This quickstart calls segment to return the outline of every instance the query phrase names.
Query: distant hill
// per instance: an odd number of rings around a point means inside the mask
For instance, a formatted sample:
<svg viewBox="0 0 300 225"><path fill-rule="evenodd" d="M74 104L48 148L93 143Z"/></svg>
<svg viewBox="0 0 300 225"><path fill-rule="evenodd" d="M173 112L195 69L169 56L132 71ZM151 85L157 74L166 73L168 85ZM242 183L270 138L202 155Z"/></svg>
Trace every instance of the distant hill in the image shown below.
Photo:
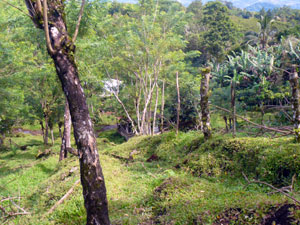
<svg viewBox="0 0 300 225"><path fill-rule="evenodd" d="M257 12L264 8L267 12L267 10L272 10L281 6L270 3L264 2L258 2L260 3L256 3L252 5L245 7L246 10L251 11L255 11Z"/></svg>
<svg viewBox="0 0 300 225"><path fill-rule="evenodd" d="M232 2L235 7L243 9L245 8L249 11L260 11L263 7L266 10L272 9L284 6L288 6L294 9L300 9L300 5L299 0L225 0ZM176 0L178 1L182 4L187 7L194 0ZM125 3L136 3L139 1L137 0L117 0L118 2ZM203 4L214 0L202 0Z"/></svg>
<svg viewBox="0 0 300 225"><path fill-rule="evenodd" d="M292 8L293 9L300 9L300 4L299 0L225 0L232 2L235 7L244 9L244 8L250 11L258 11L262 9L263 8L265 8L265 10L272 9L284 6L288 6ZM190 3L193 1L191 0L178 0L178 1L183 3L184 1L184 5L186 5L188 1ZM203 3L210 2L208 1L213 1L211 0L202 0Z"/></svg>

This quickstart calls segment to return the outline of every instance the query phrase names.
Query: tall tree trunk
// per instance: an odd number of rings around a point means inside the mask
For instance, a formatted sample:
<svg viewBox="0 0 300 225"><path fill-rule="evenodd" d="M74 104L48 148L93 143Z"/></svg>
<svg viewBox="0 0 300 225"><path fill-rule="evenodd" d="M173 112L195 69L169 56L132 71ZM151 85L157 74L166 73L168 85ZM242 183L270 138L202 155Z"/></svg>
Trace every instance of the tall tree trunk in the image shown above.
<svg viewBox="0 0 300 225"><path fill-rule="evenodd" d="M157 109L158 103L159 91L158 84L156 84L156 97L155 106L153 120L152 134L154 135L155 133L156 121Z"/></svg>
<svg viewBox="0 0 300 225"><path fill-rule="evenodd" d="M208 100L209 96L208 97L209 91L210 72L210 68L204 68L206 69L202 69L201 85L200 90L200 103L201 109L202 129L204 136L205 140L207 140L212 137L211 130L210 121L209 102Z"/></svg>
<svg viewBox="0 0 300 225"><path fill-rule="evenodd" d="M64 119L64 131L63 133L61 146L60 155L59 161L60 161L67 157L67 148L71 148L71 139L70 141L71 135L71 124L72 126L70 111L69 112L69 107L67 99L65 101Z"/></svg>
<svg viewBox="0 0 300 225"><path fill-rule="evenodd" d="M235 92L235 81L232 81L231 79L231 102L232 118L232 123L233 131L232 129L233 135L234 138L236 135L236 112L235 97L236 97Z"/></svg>
<svg viewBox="0 0 300 225"><path fill-rule="evenodd" d="M179 128L179 124L180 120L179 122L180 112L180 95L179 80L179 75L177 70L176 75L176 81L177 97L177 116L176 131L176 135L178 135Z"/></svg>
<svg viewBox="0 0 300 225"><path fill-rule="evenodd" d="M26 5L34 23L39 28L45 30L47 47L49 53L54 62L57 74L61 82L63 90L68 100L72 123L74 130L74 134L79 156L81 182L83 189L84 202L87 214L87 224L92 225L110 225L108 214L108 204L106 196L106 191L104 179L100 164L95 135L91 119L89 113L84 92L79 80L78 71L74 57L75 54L74 35L73 40L68 34L65 19L64 0L53 0L48 3L49 10L47 10L47 1L43 0L43 12L42 14L40 0L25 0Z"/></svg>
<svg viewBox="0 0 300 225"><path fill-rule="evenodd" d="M295 67L294 69L293 67L293 71L290 75L290 76L289 80L292 91L292 102L293 116L294 128L295 138L298 143L300 143L300 104L299 100L300 96L298 74Z"/></svg>
<svg viewBox="0 0 300 225"><path fill-rule="evenodd" d="M161 133L165 132L164 131L164 106L165 102L164 98L165 92L165 81L163 80L162 88L162 92L161 107Z"/></svg>

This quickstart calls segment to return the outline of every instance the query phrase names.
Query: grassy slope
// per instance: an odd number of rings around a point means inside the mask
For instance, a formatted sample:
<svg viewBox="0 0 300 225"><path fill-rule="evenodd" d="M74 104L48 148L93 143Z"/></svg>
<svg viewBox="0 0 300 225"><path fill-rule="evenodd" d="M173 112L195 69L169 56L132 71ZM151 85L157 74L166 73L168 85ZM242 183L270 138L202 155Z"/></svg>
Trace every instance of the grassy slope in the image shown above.
<svg viewBox="0 0 300 225"><path fill-rule="evenodd" d="M286 201L286 197L276 194L270 196L266 194L271 189L254 185L244 188L245 182L240 173L242 169L250 177L258 177L276 184L279 186L290 180L281 180L280 171L289 171L287 178L299 171L299 147L287 138L273 140L262 138L241 138L233 139L229 136L218 136L204 145L202 135L196 132L180 133L177 139L173 132L153 137L138 137L120 145L112 144L114 136L111 131L105 139L105 134L98 140L101 160L105 176L112 224L153 224L154 222L162 224L212 224L224 210L232 208L242 208L245 216L239 218L241 224L259 224L270 206ZM45 148L41 145L41 137L26 135L24 137L12 138L15 142L21 145L32 143L38 144L25 151L17 150L4 151L0 152L0 195L4 197L11 196L23 196L19 204L33 214L29 216L22 216L10 220L10 224L84 224L85 218L85 211L83 203L81 185L77 186L68 201L61 205L50 215L45 214L69 189L79 177L78 161L74 156L58 164L59 139L53 149L54 154L46 158L35 160L36 154ZM136 150L131 162L114 158L112 154L127 158L133 150ZM159 157L159 161L145 162L153 153ZM78 168L73 173L69 173L74 166ZM268 168L265 162L272 164Z"/></svg>

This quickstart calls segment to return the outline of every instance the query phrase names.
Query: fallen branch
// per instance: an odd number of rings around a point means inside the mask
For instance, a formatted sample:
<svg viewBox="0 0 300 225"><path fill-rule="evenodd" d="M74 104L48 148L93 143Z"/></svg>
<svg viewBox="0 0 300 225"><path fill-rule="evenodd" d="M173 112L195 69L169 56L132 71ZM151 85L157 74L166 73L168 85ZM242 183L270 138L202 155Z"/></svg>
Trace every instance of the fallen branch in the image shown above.
<svg viewBox="0 0 300 225"><path fill-rule="evenodd" d="M74 184L64 196L57 202L55 204L47 213L46 215L51 214L58 206L64 202L74 190L76 186L80 183L80 179L78 179Z"/></svg>
<svg viewBox="0 0 300 225"><path fill-rule="evenodd" d="M276 129L274 128L267 127L263 125L258 124L248 120L248 119L245 118L237 114L236 113L236 117L237 117L251 124L257 126L255 127L261 128L267 130L275 131L279 133L287 134L291 134L290 132ZM214 107L221 110L226 112L231 113L230 111L221 107L214 105L210 104Z"/></svg>
<svg viewBox="0 0 300 225"><path fill-rule="evenodd" d="M299 201L295 198L292 196L288 194L282 190L278 188L277 188L270 184L263 181L255 180L251 180L251 182L243 172L242 173L242 174L247 182L248 182L246 186L244 187L246 187L251 184L254 183L262 184L267 186L278 192L279 192L291 199L300 205L300 201Z"/></svg>

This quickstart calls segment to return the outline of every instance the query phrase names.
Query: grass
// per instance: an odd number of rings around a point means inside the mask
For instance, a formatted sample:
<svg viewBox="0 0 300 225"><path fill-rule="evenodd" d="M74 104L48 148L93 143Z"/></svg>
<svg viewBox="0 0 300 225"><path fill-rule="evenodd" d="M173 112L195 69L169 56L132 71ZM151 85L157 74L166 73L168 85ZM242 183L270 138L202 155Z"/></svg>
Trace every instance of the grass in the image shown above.
<svg viewBox="0 0 300 225"><path fill-rule="evenodd" d="M295 171L299 173L299 147L289 138L284 138L273 140L265 138L249 138L243 137L234 139L229 135L215 135L213 139L204 143L202 135L198 132L179 133L177 138L174 131L151 137L142 136L133 138L124 143L111 131L101 134L98 140L100 159L106 181L107 193L109 204L110 217L112 224L212 224L219 219L226 210L235 209L242 209L238 224L259 224L272 206L289 201L286 197L278 194L266 195L271 189L258 185L251 185L245 188L246 183L238 171L245 170L247 175L269 181L279 186L291 180L282 180L278 173L279 168L289 170L292 175ZM68 191L79 177L79 170L78 159L73 156L59 163L58 158L60 142L58 138L53 147L43 147L40 136L23 135L19 137L13 137L13 141L19 145L36 143L25 151L19 149L0 151L0 193L1 197L16 196L22 197L18 203L32 214L11 218L7 221L0 216L0 221L16 224L84 224L86 218L81 186L77 186L69 199L62 204L51 214L47 216L47 211ZM47 148L51 148L53 154L46 158L36 159L37 153ZM112 155L118 155L126 158L134 151L133 160L128 162L114 158ZM154 154L158 156L159 161L145 162L148 158ZM299 181L295 188L299 190ZM5 202L4 207L10 206Z"/></svg>

